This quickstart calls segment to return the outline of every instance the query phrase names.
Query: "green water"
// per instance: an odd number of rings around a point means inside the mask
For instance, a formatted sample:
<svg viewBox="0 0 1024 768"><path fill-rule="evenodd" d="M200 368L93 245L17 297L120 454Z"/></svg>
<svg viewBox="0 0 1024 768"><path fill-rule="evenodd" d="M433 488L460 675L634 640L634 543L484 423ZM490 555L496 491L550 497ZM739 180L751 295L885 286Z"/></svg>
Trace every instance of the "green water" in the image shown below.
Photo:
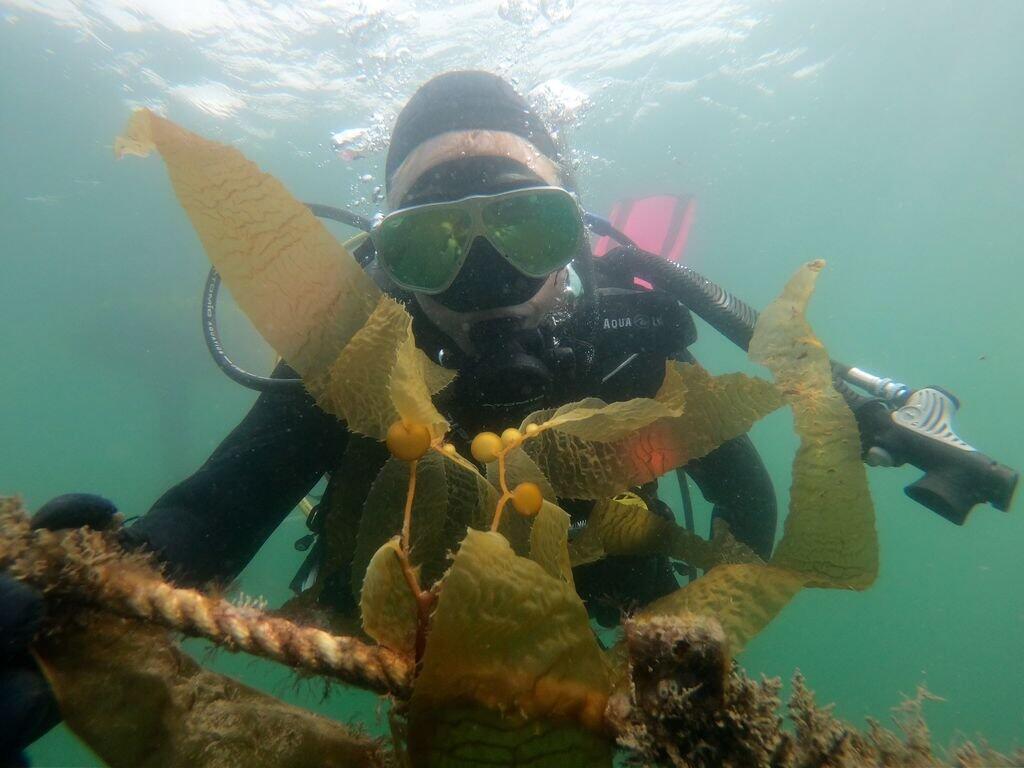
<svg viewBox="0 0 1024 768"><path fill-rule="evenodd" d="M1004 464L1024 466L1020 436L1024 369L1018 296L1024 281L1024 103L1022 99L1024 4L1016 2L879 2L589 3L517 24L499 18L493 3L400 3L392 11L364 3L251 5L251 23L238 23L246 4L8 1L0 2L0 434L0 492L20 492L31 506L64 491L91 491L110 496L127 515L143 513L161 492L196 467L246 411L254 396L225 380L205 354L197 319L206 260L156 160L113 162L111 146L135 101L161 104L175 121L238 146L303 198L338 204L370 194L383 159L379 152L349 164L332 155L328 137L343 128L383 124L420 81L447 68L474 66L510 73L524 89L554 77L590 96L592 105L569 136L579 151L581 189L587 205L600 212L617 197L655 190L696 194L699 210L688 253L691 263L758 307L771 299L798 263L827 258L810 319L834 356L917 385L939 383L962 397L961 434ZM880 579L869 592L804 591L752 645L741 660L749 670L788 677L795 668L846 718L880 717L921 682L946 700L927 709L937 744L980 733L1001 750L1024 742L1024 510L977 509L963 529L953 526L902 496L916 470L871 470L882 550ZM307 707L383 728L374 699L338 690L327 700L274 666L220 653L210 664ZM240 589L279 604L300 558L291 545L305 530L293 513L242 576ZM777 414L755 429L754 437L774 475L783 510L794 443L788 414ZM36 766L97 764L60 728L30 750ZM227 310L226 334L243 363L265 369L272 358L239 316ZM696 355L714 371L751 370L741 355L703 327Z"/></svg>

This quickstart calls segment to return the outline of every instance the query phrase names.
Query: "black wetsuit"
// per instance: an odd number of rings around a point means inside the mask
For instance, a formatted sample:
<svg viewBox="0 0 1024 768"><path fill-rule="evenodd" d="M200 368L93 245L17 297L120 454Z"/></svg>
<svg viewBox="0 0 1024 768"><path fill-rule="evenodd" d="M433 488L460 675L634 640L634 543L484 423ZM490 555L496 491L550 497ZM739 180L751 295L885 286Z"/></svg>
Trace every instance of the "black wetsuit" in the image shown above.
<svg viewBox="0 0 1024 768"><path fill-rule="evenodd" d="M171 566L171 571L181 582L229 581L238 575L280 523L327 471L335 482L358 486L327 494L342 495L359 509L378 466L387 458L381 447L348 452L360 458L345 459L346 448L370 441L349 435L343 423L319 409L304 390L261 393L251 410L194 475L167 491L146 515L124 532L129 539L153 550ZM656 292L607 287L603 288L585 376L577 376L571 386L558 386L555 405L592 395L611 402L654 394L661 383L666 358L689 359L686 349L696 336L689 313L666 295ZM766 558L771 551L776 525L776 503L771 481L750 440L742 435L685 468L714 508L715 515L726 520L734 534ZM578 572L577 583L592 612L606 624L618 619L618 608L631 603L644 603L675 588L677 582L667 560L655 558L612 558ZM562 502L577 520L586 513L569 499ZM365 466L337 469L342 461L356 461ZM295 376L283 363L274 376ZM336 607L352 609L347 597ZM497 430L515 421L492 425Z"/></svg>

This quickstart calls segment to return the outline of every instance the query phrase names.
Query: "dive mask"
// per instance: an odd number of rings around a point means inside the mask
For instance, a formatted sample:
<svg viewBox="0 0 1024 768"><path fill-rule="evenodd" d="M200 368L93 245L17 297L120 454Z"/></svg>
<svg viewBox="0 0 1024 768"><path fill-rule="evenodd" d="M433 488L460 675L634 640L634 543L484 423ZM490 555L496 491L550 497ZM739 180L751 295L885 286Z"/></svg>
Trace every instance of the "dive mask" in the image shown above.
<svg viewBox="0 0 1024 768"><path fill-rule="evenodd" d="M410 291L431 294L442 293L452 284L467 259L474 241L479 237L486 239L500 255L522 274L537 278L546 276L566 266L576 255L585 236L583 214L576 197L561 187L525 187L492 195L474 195L455 201L412 206L398 210L384 217L370 232L375 247L378 264L397 285Z"/></svg>

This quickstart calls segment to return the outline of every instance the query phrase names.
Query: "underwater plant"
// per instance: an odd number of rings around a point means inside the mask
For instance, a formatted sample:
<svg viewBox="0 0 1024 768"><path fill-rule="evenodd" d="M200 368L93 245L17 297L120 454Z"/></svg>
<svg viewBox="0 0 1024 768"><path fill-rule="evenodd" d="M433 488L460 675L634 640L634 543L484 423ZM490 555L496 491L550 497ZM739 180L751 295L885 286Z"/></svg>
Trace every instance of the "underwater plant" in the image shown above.
<svg viewBox="0 0 1024 768"><path fill-rule="evenodd" d="M231 148L205 139L143 109L114 146L118 155L161 153L176 193L213 264L259 332L296 371L321 407L391 453L360 509L333 516L334 564L348 569L364 640L306 623L299 604L286 617L167 583L148 556L121 552L111 531L35 531L16 500L0 501L0 567L44 590L59 622L34 648L72 729L110 765L232 765L611 766L616 744L631 750L635 761L676 765L855 765L870 760L888 765L937 765L918 728L899 738L878 727L861 736L818 708L799 684L791 704L796 731L783 729L776 684L743 678L732 659L802 588L867 589L878 572L878 544L856 423L832 382L828 355L806 321L805 311L824 261L804 265L759 319L749 356L769 369L774 381L738 374L713 376L695 364L669 363L656 396L609 404L593 398L534 415L503 432L476 435L465 458L447 438L448 424L431 400L453 377L418 350L405 307L381 292L342 244L275 180ZM706 454L783 405L791 406L799 439L784 535L770 561L764 562L720 526L709 541L651 512L630 489ZM192 635L391 697L392 748L198 667L156 626ZM614 554L661 553L702 569L705 575L629 617L621 643L606 651L597 641L573 582L572 567ZM559 498L595 500L587 526L570 542L570 519Z"/></svg>

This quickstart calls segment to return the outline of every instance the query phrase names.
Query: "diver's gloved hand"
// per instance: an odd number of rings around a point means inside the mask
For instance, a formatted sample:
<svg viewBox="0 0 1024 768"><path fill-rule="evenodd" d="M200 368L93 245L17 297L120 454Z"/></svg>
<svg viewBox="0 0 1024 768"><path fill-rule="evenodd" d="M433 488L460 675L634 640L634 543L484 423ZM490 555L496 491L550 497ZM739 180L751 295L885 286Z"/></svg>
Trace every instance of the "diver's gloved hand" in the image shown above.
<svg viewBox="0 0 1024 768"><path fill-rule="evenodd" d="M21 751L60 721L59 709L49 686L29 652L29 647L42 622L45 611L43 598L37 591L5 574L0 572L0 767L27 765ZM101 497L89 494L67 494L49 501L36 512L31 521L32 527L53 530L80 527L103 529L110 525L117 511L113 503Z"/></svg>

